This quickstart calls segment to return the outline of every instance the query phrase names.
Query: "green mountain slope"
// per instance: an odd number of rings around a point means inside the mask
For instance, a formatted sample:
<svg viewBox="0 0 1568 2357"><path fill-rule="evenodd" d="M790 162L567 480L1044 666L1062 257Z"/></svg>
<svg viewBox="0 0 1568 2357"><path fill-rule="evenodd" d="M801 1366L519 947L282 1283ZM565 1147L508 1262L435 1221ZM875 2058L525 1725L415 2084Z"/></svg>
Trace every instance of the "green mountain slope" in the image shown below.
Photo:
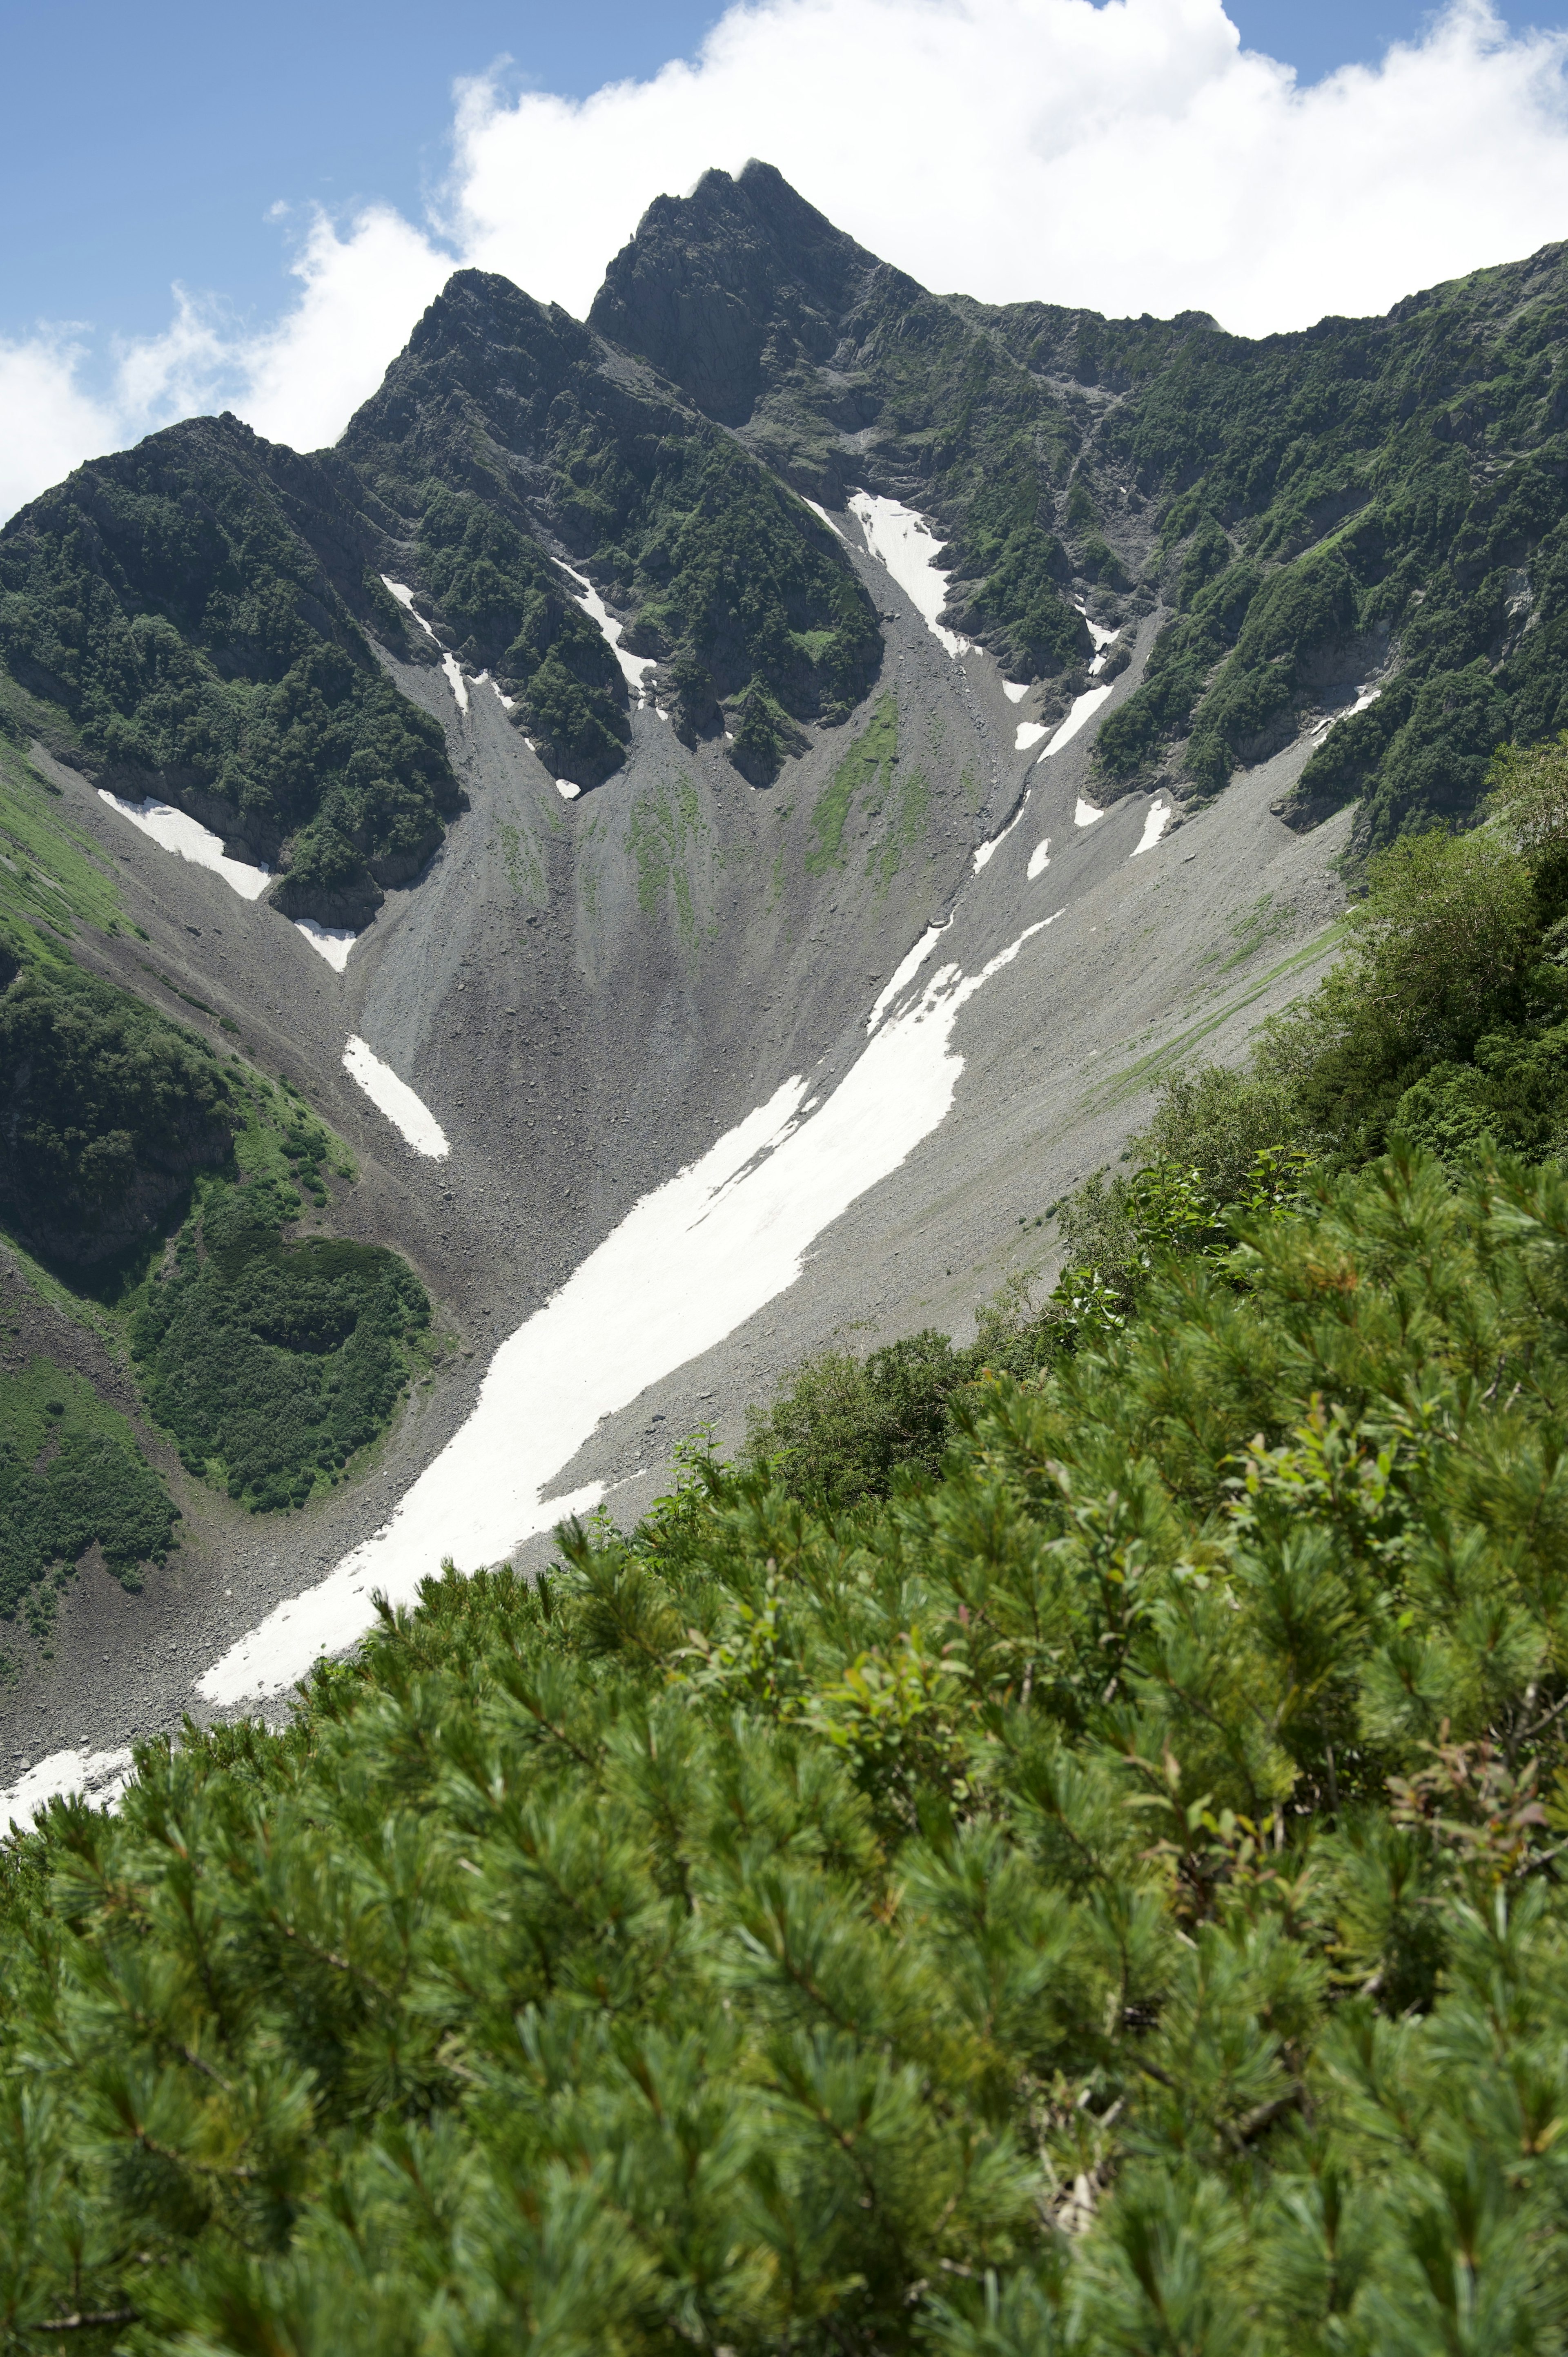
<svg viewBox="0 0 1568 2357"><path fill-rule="evenodd" d="M363 579L373 537L346 506L328 468L257 437L230 416L190 422L83 468L0 531L0 656L25 690L64 711L96 772L121 791L176 801L253 859L296 868L292 913L340 919L345 906L368 915L385 884L407 880L430 855L458 797L439 729L395 690L377 662L360 623L373 611Z"/></svg>
<svg viewBox="0 0 1568 2357"><path fill-rule="evenodd" d="M1015 676L1054 676L1076 694L1090 645L1073 608L1090 600L1109 623L1159 601L1173 608L1140 689L1102 729L1097 764L1109 795L1168 776L1187 800L1218 792L1229 778L1378 684L1378 698L1340 723L1316 751L1283 814L1302 826L1359 797L1359 844L1371 848L1410 827L1466 820L1497 744L1541 740L1567 721L1563 567L1568 502L1564 333L1568 314L1562 248L1411 297L1380 320L1326 319L1309 331L1248 342L1201 317L1118 321L1038 303L999 307L931 296L833 230L767 167L752 164L736 179L711 172L688 199L659 199L609 272L591 314L596 324L668 371L802 489L838 506L856 486L905 500L947 534L950 622L989 646Z"/></svg>
<svg viewBox="0 0 1568 2357"><path fill-rule="evenodd" d="M724 432L558 308L540 306L499 277L459 272L424 317L376 396L358 414L340 446L410 543L412 573L465 662L489 670L522 701L518 722L543 739L553 764L581 784L596 784L626 758L628 687L600 631L574 601L577 590L545 551L562 548L626 618L628 651L660 662L660 695L687 736L717 727L721 704L750 718L750 742L770 721L775 758L755 748L754 767L774 775L793 718L843 718L872 682L881 648L872 607L832 534Z"/></svg>

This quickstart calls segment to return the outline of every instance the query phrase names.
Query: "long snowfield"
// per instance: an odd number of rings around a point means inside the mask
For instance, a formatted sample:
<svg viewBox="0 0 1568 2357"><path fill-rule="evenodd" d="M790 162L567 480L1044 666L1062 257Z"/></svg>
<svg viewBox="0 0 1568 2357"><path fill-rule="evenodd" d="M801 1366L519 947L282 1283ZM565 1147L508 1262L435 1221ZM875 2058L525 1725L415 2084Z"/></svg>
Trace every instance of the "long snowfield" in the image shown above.
<svg viewBox="0 0 1568 2357"><path fill-rule="evenodd" d="M852 494L847 506L862 526L868 550L915 604L933 635L952 658L969 652L971 642L941 625L938 619L948 597L948 575L935 564L942 542L924 517L894 500L858 490Z"/></svg>
<svg viewBox="0 0 1568 2357"><path fill-rule="evenodd" d="M226 1707L285 1692L321 1656L349 1649L373 1622L372 1591L406 1605L446 1556L468 1570L508 1558L526 1539L597 1504L605 1492L596 1481L562 1495L551 1486L601 1421L674 1368L714 1346L799 1277L809 1245L863 1193L894 1170L947 1114L965 1060L950 1044L958 1012L1055 917L1033 924L973 975L948 963L911 996L912 980L837 1088L821 1102L797 1075L681 1174L643 1199L552 1300L500 1345L467 1422L409 1491L381 1530L317 1585L282 1603L199 1679L196 1692L209 1705Z"/></svg>

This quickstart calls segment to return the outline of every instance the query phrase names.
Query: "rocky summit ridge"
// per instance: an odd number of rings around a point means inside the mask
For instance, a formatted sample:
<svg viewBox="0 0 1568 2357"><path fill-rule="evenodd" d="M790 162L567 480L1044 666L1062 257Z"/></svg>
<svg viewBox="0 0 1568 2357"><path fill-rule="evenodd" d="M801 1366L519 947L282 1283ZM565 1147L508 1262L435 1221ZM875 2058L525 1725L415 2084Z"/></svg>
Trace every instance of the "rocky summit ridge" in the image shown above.
<svg viewBox="0 0 1568 2357"><path fill-rule="evenodd" d="M524 1504L450 1541L463 1565L543 1547L560 1500L602 1496L622 1520L658 1489L675 1437L702 1422L731 1446L746 1405L823 1337L963 1327L979 1299L1040 1259L1047 1207L1120 1147L1151 1080L1196 1039L1232 1056L1326 955L1349 862L1411 828L1469 819L1493 748L1568 726L1568 390L1562 247L1413 296L1389 315L1250 343L1196 314L1164 322L933 294L832 226L765 163L654 201L581 322L489 273L457 272L332 450L297 455L229 417L192 419L80 468L0 531L0 1263L13 1428L47 1435L50 1405L166 1499L157 1548L11 1505L0 1568L0 1788L57 1754L98 1754L214 1702L213 1665L390 1529L469 1430L488 1371L556 1357L581 1415L533 1392L507 1429ZM788 1146L797 1175L719 1274L644 1207L725 1154L725 1204ZM637 1288L692 1253L672 1302ZM49 1490L44 1443L16 1478ZM797 1240L766 1276L764 1239Z"/></svg>

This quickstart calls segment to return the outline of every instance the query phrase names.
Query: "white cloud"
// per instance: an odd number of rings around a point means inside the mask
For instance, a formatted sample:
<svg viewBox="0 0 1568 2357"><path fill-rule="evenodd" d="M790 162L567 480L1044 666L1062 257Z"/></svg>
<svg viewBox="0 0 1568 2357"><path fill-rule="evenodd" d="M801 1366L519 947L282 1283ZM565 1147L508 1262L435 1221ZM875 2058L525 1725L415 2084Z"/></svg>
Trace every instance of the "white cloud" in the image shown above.
<svg viewBox="0 0 1568 2357"><path fill-rule="evenodd" d="M1203 308L1246 334L1305 325L1329 311L1370 314L1422 285L1524 253L1568 231L1568 33L1510 34L1483 0L1457 0L1418 41L1301 91L1289 69L1243 48L1216 0L760 0L730 8L693 64L672 63L648 82L611 84L582 102L470 83L458 90L452 173L438 216L424 226L374 207L343 229L314 217L294 266L302 286L295 307L261 335L242 333L182 295L166 335L121 350L108 393L83 391L74 334L0 348L0 513L55 479L79 459L196 408L231 404L263 433L309 448L337 436L459 255L582 314L605 268L655 193L689 188L705 167L766 156L832 220L929 285L1004 301L1033 296L1117 314Z"/></svg>
<svg viewBox="0 0 1568 2357"><path fill-rule="evenodd" d="M317 216L294 268L305 289L296 308L270 332L245 346L242 358L247 382L231 405L261 434L306 450L335 441L355 409L378 387L383 372L456 264L391 208L377 207L362 214L344 239L325 217Z"/></svg>
<svg viewBox="0 0 1568 2357"><path fill-rule="evenodd" d="M113 446L115 414L81 390L78 379L82 347L65 333L44 333L24 343L0 343L0 414L5 429L0 436L0 516L6 515L95 451Z"/></svg>
<svg viewBox="0 0 1568 2357"><path fill-rule="evenodd" d="M162 336L113 343L107 383L95 393L82 382L89 352L82 329L45 329L29 340L0 346L0 519L83 462L184 416L231 407L265 436L309 450L335 441L354 409L377 388L387 366L455 265L454 257L390 208L373 206L340 231L326 215L313 213L292 269L302 288L293 309L258 334L235 328L218 306L174 287L175 316Z"/></svg>
<svg viewBox="0 0 1568 2357"><path fill-rule="evenodd" d="M1201 308L1250 335L1307 324L1328 311L1369 313L1436 279L1525 253L1568 230L1568 35L1510 35L1481 0L1459 0L1418 45L1395 47L1378 69L1350 68L1304 91L1289 69L1246 50L1215 0L768 0L728 13L694 65L672 64L649 83L610 86L580 103L532 92L510 104L481 84L461 94L451 230L467 254L579 311L653 193L688 188L704 167L763 155L836 222L931 286L1002 301L1035 297L1119 314Z"/></svg>

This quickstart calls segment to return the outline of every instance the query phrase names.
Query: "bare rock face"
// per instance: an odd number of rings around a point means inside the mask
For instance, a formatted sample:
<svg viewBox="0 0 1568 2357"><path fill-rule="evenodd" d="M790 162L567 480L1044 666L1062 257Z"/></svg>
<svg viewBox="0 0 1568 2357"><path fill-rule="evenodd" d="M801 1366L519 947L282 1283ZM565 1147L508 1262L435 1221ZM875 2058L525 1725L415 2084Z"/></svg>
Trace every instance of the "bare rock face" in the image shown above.
<svg viewBox="0 0 1568 2357"><path fill-rule="evenodd" d="M764 392L800 359L819 366L832 360L845 317L881 264L798 195L773 167L753 160L736 179L717 169L704 175L690 199L659 197L645 215L635 237L612 262L588 317L590 325L606 338L650 362L707 414L729 426L746 424Z"/></svg>

